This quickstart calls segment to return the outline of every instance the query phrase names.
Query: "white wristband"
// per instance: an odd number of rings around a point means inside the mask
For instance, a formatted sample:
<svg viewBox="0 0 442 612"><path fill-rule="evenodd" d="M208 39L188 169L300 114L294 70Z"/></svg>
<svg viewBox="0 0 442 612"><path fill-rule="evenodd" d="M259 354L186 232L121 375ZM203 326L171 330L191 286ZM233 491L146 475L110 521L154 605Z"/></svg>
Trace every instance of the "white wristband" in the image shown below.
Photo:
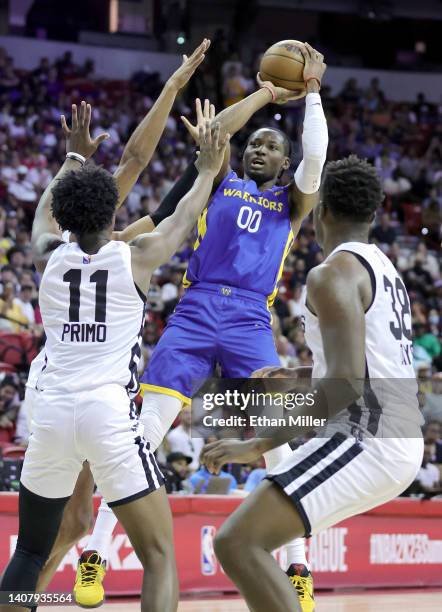
<svg viewBox="0 0 442 612"><path fill-rule="evenodd" d="M67 152L66 158L72 159L76 161L77 161L83 165L86 163L86 158L80 154L79 154L75 152L69 152L68 154Z"/></svg>
<svg viewBox="0 0 442 612"><path fill-rule="evenodd" d="M302 193L309 194L315 193L319 189L322 170L326 157L328 142L328 135L327 124L323 110L321 100L319 93L309 93L306 97L306 106L302 138L303 158L294 175L295 182L298 188Z"/></svg>

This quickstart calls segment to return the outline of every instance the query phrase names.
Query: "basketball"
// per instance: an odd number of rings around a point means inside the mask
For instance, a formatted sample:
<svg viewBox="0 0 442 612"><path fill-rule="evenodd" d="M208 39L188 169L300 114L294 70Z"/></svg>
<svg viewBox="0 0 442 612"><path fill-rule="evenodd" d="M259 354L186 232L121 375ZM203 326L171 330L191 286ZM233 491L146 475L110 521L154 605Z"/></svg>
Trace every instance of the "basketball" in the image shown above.
<svg viewBox="0 0 442 612"><path fill-rule="evenodd" d="M276 86L283 87L290 90L295 90L304 89L304 84L303 73L305 61L300 49L304 47L302 42L295 40L283 40L272 45L264 54L261 60L259 73L261 77L264 81L270 81Z"/></svg>

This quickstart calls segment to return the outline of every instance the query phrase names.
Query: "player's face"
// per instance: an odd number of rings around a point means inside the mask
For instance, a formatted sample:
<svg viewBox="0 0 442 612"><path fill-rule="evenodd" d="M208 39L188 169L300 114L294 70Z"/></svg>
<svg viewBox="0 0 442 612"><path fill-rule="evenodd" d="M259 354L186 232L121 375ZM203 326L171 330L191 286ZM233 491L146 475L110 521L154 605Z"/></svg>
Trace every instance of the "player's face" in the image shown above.
<svg viewBox="0 0 442 612"><path fill-rule="evenodd" d="M284 140L281 134L271 129L260 129L253 133L249 139L248 143L243 156L244 169L247 176L259 185L272 180L276 181L281 171L286 169L290 166L290 161L286 154Z"/></svg>

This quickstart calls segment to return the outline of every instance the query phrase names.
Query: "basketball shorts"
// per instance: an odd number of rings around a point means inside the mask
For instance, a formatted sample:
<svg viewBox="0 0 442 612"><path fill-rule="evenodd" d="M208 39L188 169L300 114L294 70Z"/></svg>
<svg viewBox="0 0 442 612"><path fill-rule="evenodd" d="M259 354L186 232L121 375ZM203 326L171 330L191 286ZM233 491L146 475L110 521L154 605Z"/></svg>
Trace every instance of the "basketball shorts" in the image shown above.
<svg viewBox="0 0 442 612"><path fill-rule="evenodd" d="M32 433L26 453L21 478L23 485L32 492L46 498L63 498L71 495L84 460L88 460L95 481L102 495L111 507L132 501L158 489L163 485L164 479L149 448L149 443L143 438L143 427L136 415L134 404L123 387L111 384L96 389L77 393L68 393L58 390L39 391L32 408Z"/></svg>
<svg viewBox="0 0 442 612"><path fill-rule="evenodd" d="M271 317L265 296L250 291L208 283L199 283L187 290L170 319L166 329L156 347L141 379L141 389L172 395L189 405L193 393L203 380L212 376L217 363L221 366L222 376L226 378L248 378L252 372L266 366L281 365L275 346L271 325Z"/></svg>
<svg viewBox="0 0 442 612"><path fill-rule="evenodd" d="M26 416L26 420L28 431L32 433L32 422L33 408L35 403L38 399L39 392L36 388L26 386L25 391L24 401Z"/></svg>
<svg viewBox="0 0 442 612"><path fill-rule="evenodd" d="M330 438L314 438L302 445L276 467L267 477L287 495L296 507L305 527L305 538L350 517L365 512L398 496L413 482L421 465L423 452L423 441L418 432L415 438L400 438L364 439L360 441L337 432Z"/></svg>

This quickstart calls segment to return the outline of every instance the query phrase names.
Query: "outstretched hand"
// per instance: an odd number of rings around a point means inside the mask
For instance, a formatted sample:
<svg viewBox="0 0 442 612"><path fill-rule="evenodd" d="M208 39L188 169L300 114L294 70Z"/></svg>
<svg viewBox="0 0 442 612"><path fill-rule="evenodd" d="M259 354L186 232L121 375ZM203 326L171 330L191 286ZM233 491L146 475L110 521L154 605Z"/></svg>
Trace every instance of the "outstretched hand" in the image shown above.
<svg viewBox="0 0 442 612"><path fill-rule="evenodd" d="M208 49L211 43L210 39L204 39L202 43L197 47L190 57L183 55L183 64L172 74L167 83L177 91L184 87L190 79L199 65L201 64L205 57L205 53Z"/></svg>
<svg viewBox="0 0 442 612"><path fill-rule="evenodd" d="M196 114L196 123L194 126L185 116L181 116L181 119L186 128L196 143L199 144L199 130L200 126L204 126L207 121L212 122L215 117L215 106L207 99L204 100L204 106L202 107L201 101L198 97L195 102Z"/></svg>
<svg viewBox="0 0 442 612"><path fill-rule="evenodd" d="M71 128L68 127L65 116L61 115L61 124L66 140L66 153L73 152L80 154L87 159L94 154L100 144L109 137L109 134L105 133L99 135L94 139L91 138L89 130L92 112L91 105L82 100L78 113L76 104L72 104L72 123Z"/></svg>
<svg viewBox="0 0 442 612"><path fill-rule="evenodd" d="M199 139L200 149L198 159L196 162L196 166L199 172L209 171L216 176L220 171L224 158L225 150L231 135L227 134L221 140L220 135L220 124L216 123L212 128L210 121L206 121L205 123L199 126Z"/></svg>
<svg viewBox="0 0 442 612"><path fill-rule="evenodd" d="M320 89L322 78L326 70L327 66L324 62L324 55L319 52L306 42L305 41L303 49L301 47L301 52L304 58L305 62L303 73L304 82L307 83L311 80L316 80Z"/></svg>
<svg viewBox="0 0 442 612"><path fill-rule="evenodd" d="M256 460L263 454L259 447L259 442L255 437L254 439L243 441L231 439L220 440L207 444L203 449L200 456L200 462L205 465L210 473L214 474L218 474L225 463L250 463Z"/></svg>

